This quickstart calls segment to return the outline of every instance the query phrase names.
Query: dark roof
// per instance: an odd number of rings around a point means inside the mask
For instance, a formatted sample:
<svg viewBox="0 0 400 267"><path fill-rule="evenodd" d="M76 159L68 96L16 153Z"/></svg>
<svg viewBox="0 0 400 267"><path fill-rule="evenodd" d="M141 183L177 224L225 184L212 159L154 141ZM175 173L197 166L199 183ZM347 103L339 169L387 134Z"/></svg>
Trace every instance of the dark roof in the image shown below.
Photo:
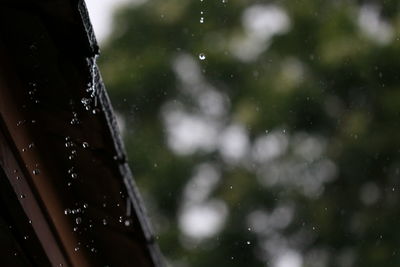
<svg viewBox="0 0 400 267"><path fill-rule="evenodd" d="M5 266L162 266L162 261L128 165L112 108L95 62L98 48L83 1L69 0L3 0L0 4L0 177L1 181L0 216L0 256Z"/></svg>

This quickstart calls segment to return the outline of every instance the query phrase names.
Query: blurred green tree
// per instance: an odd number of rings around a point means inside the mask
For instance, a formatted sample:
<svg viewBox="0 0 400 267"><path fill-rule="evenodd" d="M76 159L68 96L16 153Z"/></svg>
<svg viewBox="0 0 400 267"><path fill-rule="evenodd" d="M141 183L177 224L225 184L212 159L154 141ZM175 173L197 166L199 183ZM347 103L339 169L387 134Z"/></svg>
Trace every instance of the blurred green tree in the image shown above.
<svg viewBox="0 0 400 267"><path fill-rule="evenodd" d="M100 62L103 75L114 105L125 125L124 135L132 169L146 200L163 251L172 266L246 266L303 267L400 266L400 231L396 231L400 216L399 202L400 186L400 89L400 43L397 38L400 30L399 1L340 1L298 0L254 1L232 0L208 1L148 0L144 4L121 7L115 18L114 32L104 47Z"/></svg>

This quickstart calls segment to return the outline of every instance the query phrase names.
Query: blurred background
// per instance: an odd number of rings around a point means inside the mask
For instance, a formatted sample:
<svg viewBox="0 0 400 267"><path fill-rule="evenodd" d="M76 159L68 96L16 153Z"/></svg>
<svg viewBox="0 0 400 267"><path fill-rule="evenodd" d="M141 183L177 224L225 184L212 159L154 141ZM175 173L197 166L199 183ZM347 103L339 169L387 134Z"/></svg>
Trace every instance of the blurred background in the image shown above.
<svg viewBox="0 0 400 267"><path fill-rule="evenodd" d="M131 167L143 196L161 248L170 266L185 267L223 266L314 267L383 267L400 266L400 179L400 12L400 1L324 0L135 0L89 0L89 10L103 51L99 64L123 133Z"/></svg>

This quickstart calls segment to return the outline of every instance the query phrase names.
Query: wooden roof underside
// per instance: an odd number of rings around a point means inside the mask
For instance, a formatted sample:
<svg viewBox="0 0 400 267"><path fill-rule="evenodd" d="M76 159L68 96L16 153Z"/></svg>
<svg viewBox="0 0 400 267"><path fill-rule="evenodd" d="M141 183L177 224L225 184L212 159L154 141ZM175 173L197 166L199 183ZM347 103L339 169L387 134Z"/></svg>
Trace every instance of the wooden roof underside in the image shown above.
<svg viewBox="0 0 400 267"><path fill-rule="evenodd" d="M25 254L19 259L35 266L163 266L161 258L144 213L142 205L129 169L112 110L94 59L99 52L83 1L65 0L49 1L7 0L0 3L0 176L3 192L0 204L8 209L2 209L0 216L0 235L9 237L0 239L0 247L10 247L0 251L1 258ZM17 230L9 230L15 226Z"/></svg>

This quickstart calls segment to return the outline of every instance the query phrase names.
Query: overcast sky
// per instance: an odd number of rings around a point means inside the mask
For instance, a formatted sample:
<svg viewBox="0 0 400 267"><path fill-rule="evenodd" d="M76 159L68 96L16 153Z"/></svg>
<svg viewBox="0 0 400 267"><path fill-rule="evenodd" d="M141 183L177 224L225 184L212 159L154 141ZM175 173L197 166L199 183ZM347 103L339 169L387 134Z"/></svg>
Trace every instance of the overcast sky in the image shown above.
<svg viewBox="0 0 400 267"><path fill-rule="evenodd" d="M111 29L113 10L114 12L116 8L122 4L130 2L133 4L136 3L145 2L142 0L86 0L87 8L88 6L89 13L97 38L100 43L105 40L108 35L112 29Z"/></svg>

